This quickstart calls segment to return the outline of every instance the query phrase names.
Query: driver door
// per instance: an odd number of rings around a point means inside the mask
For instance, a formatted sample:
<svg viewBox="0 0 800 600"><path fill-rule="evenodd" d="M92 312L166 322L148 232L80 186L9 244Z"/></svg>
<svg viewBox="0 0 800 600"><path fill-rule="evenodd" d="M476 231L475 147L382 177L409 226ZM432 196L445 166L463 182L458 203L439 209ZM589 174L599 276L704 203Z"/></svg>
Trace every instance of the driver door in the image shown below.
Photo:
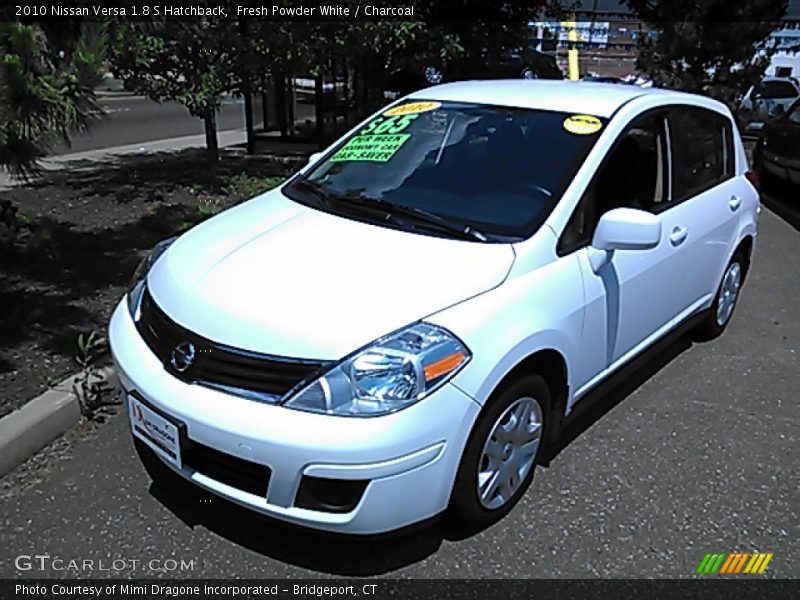
<svg viewBox="0 0 800 600"><path fill-rule="evenodd" d="M573 214L561 237L560 253L573 252L577 254L584 285L585 303L583 371L573 401L591 388L610 372L668 329L679 310L681 281L686 266L683 262L680 217L669 213L670 187L666 112L650 112L635 120L615 142ZM589 247L598 221L606 211L623 207L662 213L662 236L657 246L649 250L617 250L610 261L595 272L589 261Z"/></svg>

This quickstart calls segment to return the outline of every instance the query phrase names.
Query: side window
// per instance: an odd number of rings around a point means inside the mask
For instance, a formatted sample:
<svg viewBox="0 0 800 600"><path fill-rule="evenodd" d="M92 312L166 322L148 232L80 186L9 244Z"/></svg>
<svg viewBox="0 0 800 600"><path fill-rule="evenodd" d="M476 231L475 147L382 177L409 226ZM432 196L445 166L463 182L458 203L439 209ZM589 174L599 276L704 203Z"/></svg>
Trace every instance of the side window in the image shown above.
<svg viewBox="0 0 800 600"><path fill-rule="evenodd" d="M667 174L665 116L660 112L642 118L627 129L613 146L584 193L560 240L559 252L565 254L590 243L597 223L602 215L612 209L624 207L655 211L666 205L668 195L666 187L668 179Z"/></svg>
<svg viewBox="0 0 800 600"><path fill-rule="evenodd" d="M713 112L698 108L681 108L674 111L670 119L674 164L674 198L679 201L702 192L731 177L734 169L734 150L731 127L729 120Z"/></svg>
<svg viewBox="0 0 800 600"><path fill-rule="evenodd" d="M796 102L790 110L787 118L791 122L796 124L800 124L800 103Z"/></svg>

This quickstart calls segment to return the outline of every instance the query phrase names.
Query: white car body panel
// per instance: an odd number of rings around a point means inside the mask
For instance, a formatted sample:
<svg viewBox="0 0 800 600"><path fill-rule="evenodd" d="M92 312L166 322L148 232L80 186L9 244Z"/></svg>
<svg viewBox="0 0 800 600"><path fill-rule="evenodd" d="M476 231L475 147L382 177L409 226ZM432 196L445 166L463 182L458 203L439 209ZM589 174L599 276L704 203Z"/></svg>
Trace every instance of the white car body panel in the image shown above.
<svg viewBox="0 0 800 600"><path fill-rule="evenodd" d="M732 119L725 106L702 96L616 85L522 80L446 84L414 93L408 98L461 101L594 115L610 119L573 179L541 227L527 239L516 244L483 243L419 235L354 221L300 205L276 190L223 213L183 235L157 261L147 277L147 286L161 309L182 327L221 344L274 356L335 361L404 326L422 319L450 330L473 354L467 364L430 396L398 412L374 418L333 417L254 401L171 377L140 335L123 300L112 317L109 340L123 386L187 427L191 439L235 457L269 466L272 471L266 498L244 492L186 468L179 474L224 497L270 516L322 529L361 534L388 531L432 516L446 509L463 450L481 409L506 375L537 351L555 352L564 360L567 382L566 413L594 386L690 316L710 306L727 262L745 237L756 238L758 194L745 177L747 164L740 138L735 134L735 177L660 213L661 239L651 250L615 250L605 268L594 270L585 247L559 257L558 237L612 144L631 121L649 109L678 105L702 107ZM344 514L297 508L293 503L302 476L371 480L356 509ZM687 235L677 244L669 237L684 227Z"/></svg>
<svg viewBox="0 0 800 600"><path fill-rule="evenodd" d="M499 285L509 272L515 256L509 245L479 244L402 232L331 215L291 202L276 190L200 225L176 242L152 270L148 282L161 308L184 327L218 342L265 354L313 359L338 359L388 333L422 317ZM270 225L263 232L252 226L264 218ZM468 263L469 273L449 266ZM206 240L225 240L214 247L207 247ZM336 335L331 335L330 322L338 323ZM299 209L289 211L286 202Z"/></svg>

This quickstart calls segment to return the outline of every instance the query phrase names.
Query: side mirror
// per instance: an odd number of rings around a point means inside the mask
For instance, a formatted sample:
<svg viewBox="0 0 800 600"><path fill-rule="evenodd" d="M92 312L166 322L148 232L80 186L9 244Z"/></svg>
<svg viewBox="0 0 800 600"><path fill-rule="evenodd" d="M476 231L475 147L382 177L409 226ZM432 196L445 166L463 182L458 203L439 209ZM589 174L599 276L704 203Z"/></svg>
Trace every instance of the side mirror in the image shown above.
<svg viewBox="0 0 800 600"><path fill-rule="evenodd" d="M318 161L322 156L324 152L315 152L317 153L312 153L308 158L307 165L311 165Z"/></svg>
<svg viewBox="0 0 800 600"><path fill-rule="evenodd" d="M629 208L616 208L602 215L596 228L591 245L589 258L595 273L604 265L610 261L614 251L619 250L645 250L655 248L661 239L662 225L661 220L658 216L646 211Z"/></svg>

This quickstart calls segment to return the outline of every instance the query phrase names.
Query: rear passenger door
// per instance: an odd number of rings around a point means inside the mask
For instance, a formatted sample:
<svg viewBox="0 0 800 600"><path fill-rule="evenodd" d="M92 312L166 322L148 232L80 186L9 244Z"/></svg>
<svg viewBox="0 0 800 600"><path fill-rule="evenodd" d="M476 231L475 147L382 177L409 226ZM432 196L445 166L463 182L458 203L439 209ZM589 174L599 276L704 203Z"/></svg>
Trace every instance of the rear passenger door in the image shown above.
<svg viewBox="0 0 800 600"><path fill-rule="evenodd" d="M735 150L731 121L719 113L697 107L680 106L672 108L669 115L669 137L672 161L672 178L669 202L663 206L664 227L670 243L677 248L682 247L681 254L686 266L680 284L681 309L675 318L679 320L710 304L718 285L732 245L735 241L744 193L740 186L746 185L742 178L735 177Z"/></svg>

